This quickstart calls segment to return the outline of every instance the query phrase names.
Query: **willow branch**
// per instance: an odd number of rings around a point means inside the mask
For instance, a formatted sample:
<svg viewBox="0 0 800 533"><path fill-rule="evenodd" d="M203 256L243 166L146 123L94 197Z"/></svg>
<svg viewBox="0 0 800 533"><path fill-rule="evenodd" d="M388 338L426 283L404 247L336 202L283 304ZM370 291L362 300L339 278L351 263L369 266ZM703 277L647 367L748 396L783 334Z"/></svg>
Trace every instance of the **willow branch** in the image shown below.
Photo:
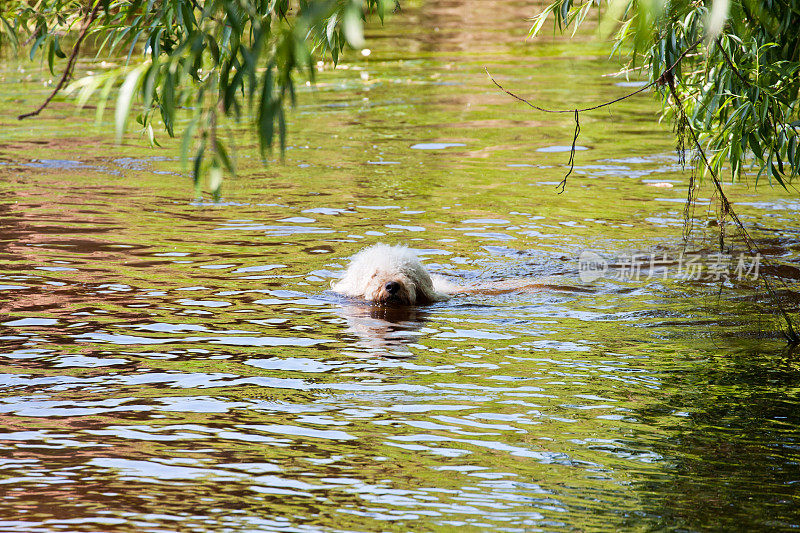
<svg viewBox="0 0 800 533"><path fill-rule="evenodd" d="M31 112L20 115L16 118L20 120L39 115L45 109L71 76L82 43L87 34L89 28L97 17L99 13L102 3L98 0L93 9L85 16L83 27L74 45L67 64L61 77L55 88L39 108Z"/></svg>
<svg viewBox="0 0 800 533"><path fill-rule="evenodd" d="M678 112L683 120L695 146L698 156L703 163L709 174L720 201L720 212L721 218L729 215L742 234L750 252L757 254L759 258L764 257L760 249L743 224L734 210L723 190L721 181L708 160L697 135L690 123L676 90L674 82L670 82L668 86ZM774 300L786 324L787 330L784 334L789 342L793 344L800 344L800 336L796 331L790 316L781 304L774 288L766 275L762 277L766 290ZM775 275L779 280L784 281L780 276Z"/></svg>
<svg viewBox="0 0 800 533"><path fill-rule="evenodd" d="M599 109L616 103L641 93L655 85L672 85L675 79L674 71L683 59L703 41L702 37L696 41L679 55L671 66L664 71L656 80L649 83L633 92L618 98L593 106L580 109L571 109L561 110L547 109L534 104L522 97L506 89L498 82L491 75L486 67L484 69L487 75L494 84L501 90L512 97L539 111L547 113L574 113L575 121L576 126L571 147L569 161L568 160L569 170L556 187L561 189L558 194L563 194L566 186L567 179L571 174L574 168L574 163L576 144L580 132L579 117L579 113Z"/></svg>
<svg viewBox="0 0 800 533"><path fill-rule="evenodd" d="M621 97L593 106L581 109L565 109L559 110L543 108L534 104L522 97L506 89L492 77L487 68L484 69L491 81L501 90L516 99L537 110L548 113L570 113L590 111L602 108L616 103L636 95L650 88L655 85L664 85L674 74L674 70L686 56L698 46L704 40L701 38L688 47L675 61L672 65L663 72L655 81L651 82L635 91Z"/></svg>

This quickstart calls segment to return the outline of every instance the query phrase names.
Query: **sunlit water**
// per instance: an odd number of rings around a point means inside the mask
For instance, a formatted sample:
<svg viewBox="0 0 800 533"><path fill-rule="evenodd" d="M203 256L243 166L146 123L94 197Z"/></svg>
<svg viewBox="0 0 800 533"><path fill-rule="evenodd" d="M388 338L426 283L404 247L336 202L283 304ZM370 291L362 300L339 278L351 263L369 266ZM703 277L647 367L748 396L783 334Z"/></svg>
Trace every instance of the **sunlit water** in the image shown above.
<svg viewBox="0 0 800 533"><path fill-rule="evenodd" d="M64 102L39 119L17 124L13 113L36 106L45 93L46 72L25 64L2 71L0 346L0 531L429 531L786 530L799 528L798 363L783 347L770 302L754 282L680 279L681 252L714 254L718 227L702 228L715 216L707 198L696 206L695 239L684 249L682 238L687 177L671 150L671 131L655 122L656 103L647 95L583 117L575 168L562 195L555 189L564 174L573 127L571 116L545 116L523 108L490 84L484 66L506 85L545 106L567 108L625 94L636 82L602 76L613 71L602 48L550 39L522 41L533 6L514 1L499 9L486 3L433 2L407 10L371 33L372 55L355 55L336 71L327 64L294 110L285 161L261 165L251 138L235 131L240 176L226 182L221 204L195 197L174 145L150 151L133 135L120 147ZM382 309L343 299L327 290L354 252L375 242L403 243L417 250L430 270L469 286L540 279L554 287L501 294L472 294L424 308ZM789 265L797 258L796 198L735 185L730 192L763 248ZM597 280L582 281L578 261L585 252L600 254L609 267ZM643 267L636 280L627 261L633 253L665 259L659 271Z"/></svg>

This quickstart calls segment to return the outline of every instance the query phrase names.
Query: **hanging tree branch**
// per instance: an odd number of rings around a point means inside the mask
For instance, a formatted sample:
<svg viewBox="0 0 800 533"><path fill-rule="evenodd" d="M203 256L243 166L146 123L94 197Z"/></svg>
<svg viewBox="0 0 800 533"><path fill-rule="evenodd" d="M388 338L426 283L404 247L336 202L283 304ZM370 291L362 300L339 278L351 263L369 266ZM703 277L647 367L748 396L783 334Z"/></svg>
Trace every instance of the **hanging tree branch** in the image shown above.
<svg viewBox="0 0 800 533"><path fill-rule="evenodd" d="M668 69L667 69L654 81L647 84L635 91L621 97L586 108L564 109L559 110L543 108L532 103L528 100L506 89L498 82L491 75L486 67L484 69L491 81L502 91L536 110L547 113L574 113L575 127L568 164L569 168L566 174L555 188L560 188L559 194L563 193L567 183L567 179L571 174L574 168L574 162L577 140L580 133L579 113L596 110L611 105L629 98L641 93L656 85L664 85L674 78L674 71L681 61L703 41L703 39L698 39L685 50L681 54Z"/></svg>
<svg viewBox="0 0 800 533"><path fill-rule="evenodd" d="M47 107L71 76L82 43L87 34L89 28L97 17L102 6L102 2L97 0L93 9L87 13L84 19L84 23L80 33L74 45L66 66L62 75L59 81L54 89L44 102L36 110L18 116L18 121L35 116L39 114Z"/></svg>
<svg viewBox="0 0 800 533"><path fill-rule="evenodd" d="M581 109L566 109L556 110L543 108L532 103L526 99L504 88L500 83L495 80L485 67L484 69L492 82L501 90L514 98L539 111L547 113L567 113L591 111L605 107L629 98L646 90L658 83L658 80L650 83L633 92L618 98L594 106ZM676 63L670 68L673 68L678 64ZM694 45L697 46L700 41ZM681 56L682 58L686 53Z"/></svg>
<svg viewBox="0 0 800 533"><path fill-rule="evenodd" d="M567 173L555 187L562 189L557 193L561 195L564 191L567 183L567 179L574 169L574 157L576 149L576 143L580 133L579 114L579 110L574 110L575 129L572 142L569 161L568 160L569 169Z"/></svg>
<svg viewBox="0 0 800 533"><path fill-rule="evenodd" d="M698 136L691 124L675 88L676 81L675 70L684 58L699 46L703 38L696 41L680 54L676 60L653 81L633 92L618 98L589 107L570 109L549 109L541 107L506 89L492 77L485 67L485 71L495 86L510 96L536 110L547 113L574 113L575 127L568 164L569 170L557 186L561 188L559 194L563 193L569 176L573 172L576 143L580 132L579 113L603 108L637 95L654 86L666 86L674 100L674 106L677 111L678 147L681 163L685 165L685 157L683 153L683 132L689 132L697 158L708 171L720 202L720 249L724 248L724 219L729 216L743 236L749 252L755 254L760 258L764 257L761 253L760 249L744 226L724 192L721 181L714 170L703 149ZM767 275L762 277L766 290L774 300L786 325L785 337L792 344L800 344L800 337L786 309L782 306L776 291ZM687 219L690 207L694 204L695 175L693 170L690 178L687 199ZM727 53L723 50L725 60L743 82L748 82L734 66ZM781 276L774 274L781 284L787 286ZM722 49L719 39L716 44Z"/></svg>
<svg viewBox="0 0 800 533"><path fill-rule="evenodd" d="M674 105L685 124L693 142L696 152L709 174L720 201L720 217L722 222L728 215L742 234L749 251L756 254L760 258L764 257L760 249L748 232L730 203L723 190L721 181L708 160L697 135L688 120L683 105L675 88L674 79L667 84L674 101ZM775 302L786 324L786 330L784 334L791 344L800 344L800 336L795 329L791 318L786 310L781 304L776 291L767 275L762 277L766 289ZM722 248L724 236L724 231L721 225L720 247ZM782 277L776 274L775 276L785 287L785 282Z"/></svg>

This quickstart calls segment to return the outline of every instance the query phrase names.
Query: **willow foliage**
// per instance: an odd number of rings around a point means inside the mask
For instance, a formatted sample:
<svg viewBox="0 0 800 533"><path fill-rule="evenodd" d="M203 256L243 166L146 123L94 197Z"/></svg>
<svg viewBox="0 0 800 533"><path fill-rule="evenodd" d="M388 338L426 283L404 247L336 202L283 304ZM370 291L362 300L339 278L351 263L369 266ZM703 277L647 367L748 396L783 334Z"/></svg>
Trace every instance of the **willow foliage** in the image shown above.
<svg viewBox="0 0 800 533"><path fill-rule="evenodd" d="M532 36L541 31L546 20L552 17L560 30L575 29L584 22L591 9L602 9L600 29L613 30L614 52L628 56L629 68L640 68L647 72L663 98L663 112L666 117L675 117L680 148L688 126L694 130L708 156L711 169L719 176L725 168L734 180L753 172L756 182L764 177L785 187L800 173L800 150L797 143L800 130L798 92L800 88L800 0L707 0L703 1L621 0L575 2L571 0L556 0L533 19ZM686 124L676 105L676 94L685 112Z"/></svg>
<svg viewBox="0 0 800 533"><path fill-rule="evenodd" d="M53 73L63 71L62 83L68 79L79 51L91 47L96 59L125 57L124 66L74 80L66 90L76 93L79 103L98 102L98 117L112 98L117 100L114 114L117 139L121 138L132 115L155 144L154 128L164 128L171 137L183 129L182 154L185 160L192 159L196 184L201 176L208 175L210 188L218 196L223 172L235 172L230 150L217 130L221 115L253 121L263 156L276 144L285 147L286 131L285 105L295 102L294 76L300 73L313 80L316 56L329 55L335 63L345 46L360 48L363 44L363 23L370 13L383 20L386 11L395 8L395 0L3 0L0 4L0 44L18 49L27 45L31 60L40 53ZM67 35L70 47L64 46Z"/></svg>

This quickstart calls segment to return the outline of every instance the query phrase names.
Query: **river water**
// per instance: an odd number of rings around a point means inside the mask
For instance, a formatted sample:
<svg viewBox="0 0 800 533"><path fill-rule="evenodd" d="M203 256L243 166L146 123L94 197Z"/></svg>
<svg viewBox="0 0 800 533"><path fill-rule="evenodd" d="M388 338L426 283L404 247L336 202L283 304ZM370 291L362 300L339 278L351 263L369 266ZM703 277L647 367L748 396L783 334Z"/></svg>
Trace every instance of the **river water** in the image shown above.
<svg viewBox="0 0 800 533"><path fill-rule="evenodd" d="M524 41L533 3L432 1L410 6L368 35L371 55L353 54L338 67L321 65L316 86L304 87L292 113L286 158L261 165L254 140L232 125L239 175L225 182L220 204L195 191L171 140L152 150L133 132L121 146L110 141L109 124L93 127L93 113L59 101L39 118L19 124L14 116L41 103L51 76L37 65L6 62L0 76L0 447L0 532L100 531L434 531L787 530L800 528L797 493L800 480L800 365L781 339L773 304L754 277L768 272L728 228L725 255L719 257L713 197L702 189L690 241L685 246L683 205L688 177L673 152L670 125L656 123L657 101L647 94L583 116L574 173L559 196L574 125L570 115L544 115L525 108L492 86L484 67L504 85L546 107L567 108L621 96L637 81L606 76L618 68L606 58L607 47L585 38L573 42L550 36ZM377 241L415 248L429 269L456 282L481 287L535 280L551 285L543 289L465 295L424 308L384 309L346 300L326 290L353 253ZM781 261L784 275L796 278L799 202L784 191L730 185L733 202L765 253ZM581 270L581 257L606 270Z"/></svg>

